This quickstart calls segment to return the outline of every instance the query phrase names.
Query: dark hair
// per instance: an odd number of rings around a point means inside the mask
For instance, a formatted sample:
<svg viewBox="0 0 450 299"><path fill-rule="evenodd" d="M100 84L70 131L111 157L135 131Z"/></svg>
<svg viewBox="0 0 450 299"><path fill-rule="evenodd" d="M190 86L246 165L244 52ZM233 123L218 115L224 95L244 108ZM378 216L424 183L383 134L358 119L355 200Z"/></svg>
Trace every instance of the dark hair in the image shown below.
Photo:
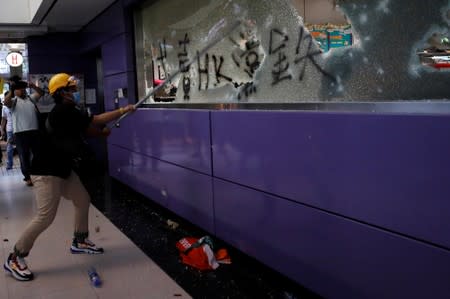
<svg viewBox="0 0 450 299"><path fill-rule="evenodd" d="M16 83L22 80L20 76L16 75L15 75L11 77L10 76L9 81Z"/></svg>
<svg viewBox="0 0 450 299"><path fill-rule="evenodd" d="M18 80L20 81L14 81L14 83L12 83L12 85L14 88L15 89L24 89L28 87L28 83L24 81Z"/></svg>

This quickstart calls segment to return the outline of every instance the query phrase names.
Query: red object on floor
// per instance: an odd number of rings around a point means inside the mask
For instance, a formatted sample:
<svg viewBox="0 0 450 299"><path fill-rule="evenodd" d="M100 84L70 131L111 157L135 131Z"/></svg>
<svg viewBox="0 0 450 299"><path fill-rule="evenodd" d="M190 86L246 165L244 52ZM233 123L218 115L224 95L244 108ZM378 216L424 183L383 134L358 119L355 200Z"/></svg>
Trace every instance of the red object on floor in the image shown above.
<svg viewBox="0 0 450 299"><path fill-rule="evenodd" d="M187 265L191 266L200 270L213 270L217 268L219 264L211 247L206 241L206 237L199 238L187 237L180 240L175 244L178 249L183 263Z"/></svg>

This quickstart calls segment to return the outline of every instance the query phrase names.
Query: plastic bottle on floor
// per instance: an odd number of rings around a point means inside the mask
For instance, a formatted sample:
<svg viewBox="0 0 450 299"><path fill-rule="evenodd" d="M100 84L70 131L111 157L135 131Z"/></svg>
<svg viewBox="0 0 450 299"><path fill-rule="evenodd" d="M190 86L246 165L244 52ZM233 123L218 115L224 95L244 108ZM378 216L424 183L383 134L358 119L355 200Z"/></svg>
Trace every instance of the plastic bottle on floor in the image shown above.
<svg viewBox="0 0 450 299"><path fill-rule="evenodd" d="M100 287L102 283L100 278L94 267L90 267L88 270L88 273L91 284L95 287Z"/></svg>

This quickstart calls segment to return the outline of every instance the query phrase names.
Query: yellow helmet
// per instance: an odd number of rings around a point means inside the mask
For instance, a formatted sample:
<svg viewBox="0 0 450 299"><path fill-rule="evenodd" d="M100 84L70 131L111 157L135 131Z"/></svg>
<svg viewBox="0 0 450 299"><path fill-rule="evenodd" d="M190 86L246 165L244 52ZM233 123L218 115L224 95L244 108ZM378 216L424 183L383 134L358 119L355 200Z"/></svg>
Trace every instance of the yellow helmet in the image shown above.
<svg viewBox="0 0 450 299"><path fill-rule="evenodd" d="M58 89L73 86L77 86L77 81L74 77L69 75L66 73L59 73L51 77L48 85L49 91L49 93L53 95Z"/></svg>

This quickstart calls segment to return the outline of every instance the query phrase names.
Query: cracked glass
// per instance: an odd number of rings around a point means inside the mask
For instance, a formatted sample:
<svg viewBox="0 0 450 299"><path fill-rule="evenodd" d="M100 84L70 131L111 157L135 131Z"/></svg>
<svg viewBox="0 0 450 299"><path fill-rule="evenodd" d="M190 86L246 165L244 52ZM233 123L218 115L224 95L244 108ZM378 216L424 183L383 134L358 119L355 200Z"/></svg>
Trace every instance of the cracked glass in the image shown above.
<svg viewBox="0 0 450 299"><path fill-rule="evenodd" d="M291 1L271 0L164 0L143 4L135 13L137 67L139 94L141 98L157 87L157 90L147 102L202 103L281 103L310 102L436 100L447 100L450 93L450 45L449 40L450 0L425 1L419 0L400 1L388 0L295 0Z"/></svg>

